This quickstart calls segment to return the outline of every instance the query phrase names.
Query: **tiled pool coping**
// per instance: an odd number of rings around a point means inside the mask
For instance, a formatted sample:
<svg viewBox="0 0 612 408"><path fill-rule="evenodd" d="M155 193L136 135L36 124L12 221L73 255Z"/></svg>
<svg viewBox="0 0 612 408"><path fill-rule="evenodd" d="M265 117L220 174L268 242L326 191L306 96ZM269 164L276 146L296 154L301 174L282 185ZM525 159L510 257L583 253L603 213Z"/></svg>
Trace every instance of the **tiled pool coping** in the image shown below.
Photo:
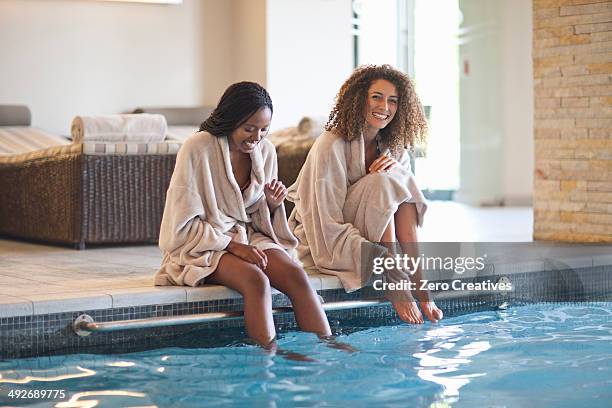
<svg viewBox="0 0 612 408"><path fill-rule="evenodd" d="M236 292L217 286L194 288L140 288L136 291L122 290L120 294L112 291L90 298L88 294L75 297L67 297L67 302L47 300L35 308L36 300L28 300L31 307L29 313L6 316L5 311L0 319L0 358L17 358L55 353L69 353L97 346L139 345L183 335L195 329L194 325L187 326L106 333L95 333L86 337L79 337L72 330L72 322L83 313L92 316L96 322L102 322L236 310L242 310L242 299ZM509 302L584 300L590 299L607 300L612 292L612 257L582 257L582 259L571 259L508 265L491 265L485 275L461 276L462 281L474 282L489 279L494 281L505 275L515 286L515 292L508 294L484 295L474 292L434 293L434 297L448 315L473 310L477 306L491 307ZM366 290L346 294L336 278L325 275L310 276L312 284L327 302L372 297L373 291ZM355 317L380 318L393 318L394 313L388 304L379 306L328 313L331 319L345 319ZM242 326L242 319L198 324L197 328L209 328L212 334L222 328ZM295 325L292 314L275 315L276 324L289 329ZM275 291L273 295L273 306L286 306L290 301L283 295ZM24 310L17 307L18 303L13 303L14 310ZM574 293L578 287L580 293Z"/></svg>
<svg viewBox="0 0 612 408"><path fill-rule="evenodd" d="M64 293L45 293L44 289L35 294L5 295L0 294L0 318L33 316L82 310L100 310L155 305L239 298L239 293L222 286L214 285L207 285L200 287L156 287L151 285L127 288L105 288L96 290L84 288ZM463 278L472 278L489 274L494 275L504 275L571 268L583 268L612 265L612 254L601 254L589 256L570 256L553 260L541 260L488 265L484 272L471 271L457 276ZM311 285L316 291L342 288L337 277L321 274L314 274L309 276ZM437 271L428 271L428 279L434 281L448 279L448 275ZM36 289L35 282L32 289Z"/></svg>

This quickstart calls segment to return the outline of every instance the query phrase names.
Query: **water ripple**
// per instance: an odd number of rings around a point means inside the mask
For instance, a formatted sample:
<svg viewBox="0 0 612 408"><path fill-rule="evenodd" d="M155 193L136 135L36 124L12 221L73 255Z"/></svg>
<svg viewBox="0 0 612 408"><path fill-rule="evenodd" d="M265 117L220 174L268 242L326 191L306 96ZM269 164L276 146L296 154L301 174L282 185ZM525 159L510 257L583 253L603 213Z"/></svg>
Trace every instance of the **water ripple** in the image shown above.
<svg viewBox="0 0 612 408"><path fill-rule="evenodd" d="M279 355L271 355L257 347L235 343L231 347L203 348L169 348L119 355L95 355L87 354L0 361L0 384L33 388L69 389L66 400L59 407L66 407L93 400L107 406L149 405L191 407L228 405L268 406L285 405L340 405L350 401L360 404L431 406L486 406L496 404L511 407L573 405L605 406L612 383L612 306L608 303L583 305L535 305L448 318L436 325L375 327L356 331L350 328L337 339L359 349L354 354L328 347L310 334L296 332L283 334L279 341L280 347L310 356L315 362L290 361Z"/></svg>

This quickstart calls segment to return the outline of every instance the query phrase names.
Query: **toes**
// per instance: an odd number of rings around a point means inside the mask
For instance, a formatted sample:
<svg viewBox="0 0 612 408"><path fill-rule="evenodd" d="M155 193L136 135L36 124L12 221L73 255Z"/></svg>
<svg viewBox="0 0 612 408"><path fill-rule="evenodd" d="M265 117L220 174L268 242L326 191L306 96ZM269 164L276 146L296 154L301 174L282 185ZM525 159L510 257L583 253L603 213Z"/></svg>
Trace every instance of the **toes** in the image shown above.
<svg viewBox="0 0 612 408"><path fill-rule="evenodd" d="M412 316L408 314L401 314L400 316L401 320L407 323L414 324L416 323Z"/></svg>
<svg viewBox="0 0 612 408"><path fill-rule="evenodd" d="M423 319L421 313L416 309L416 305L415 304L415 309L410 310L410 319L411 323L416 324L421 324L423 323Z"/></svg>
<svg viewBox="0 0 612 408"><path fill-rule="evenodd" d="M420 304L422 310L425 315L432 323L436 323L440 320L442 319L443 315L442 311L432 302L424 302Z"/></svg>
<svg viewBox="0 0 612 408"><path fill-rule="evenodd" d="M411 316L411 322L414 324L420 324L421 322L418 316L417 316L413 314Z"/></svg>
<svg viewBox="0 0 612 408"><path fill-rule="evenodd" d="M422 322L422 317L417 314L416 312L412 311L411 315L413 320L415 324L421 324Z"/></svg>
<svg viewBox="0 0 612 408"><path fill-rule="evenodd" d="M421 313L416 303L414 302L399 302L401 303L393 304L401 320L407 323L414 324L423 324L423 318Z"/></svg>
<svg viewBox="0 0 612 408"><path fill-rule="evenodd" d="M434 311L428 311L430 312L426 313L427 318L433 323L437 323L439 319L437 319L433 312Z"/></svg>

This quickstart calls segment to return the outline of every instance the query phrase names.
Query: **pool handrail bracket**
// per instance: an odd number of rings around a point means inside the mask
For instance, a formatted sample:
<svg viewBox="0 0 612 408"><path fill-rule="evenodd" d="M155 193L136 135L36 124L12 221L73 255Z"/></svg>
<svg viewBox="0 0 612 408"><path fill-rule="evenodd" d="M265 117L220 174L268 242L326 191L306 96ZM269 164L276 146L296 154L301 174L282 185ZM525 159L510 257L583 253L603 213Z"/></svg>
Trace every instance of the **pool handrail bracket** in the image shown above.
<svg viewBox="0 0 612 408"><path fill-rule="evenodd" d="M243 317L243 311L225 311L223 312L210 312L206 313L185 315L156 317L140 319L105 322L95 322L93 318L87 314L83 314L77 317L72 325L73 331L78 335L82 337L87 336L95 332L110 332L115 331L162 327L190 324L206 323L223 320L238 319ZM322 303L322 307L326 311L340 310L380 305L387 302L385 299L375 299L373 300L354 300ZM272 309L273 314L293 313L293 307L285 307L277 307Z"/></svg>

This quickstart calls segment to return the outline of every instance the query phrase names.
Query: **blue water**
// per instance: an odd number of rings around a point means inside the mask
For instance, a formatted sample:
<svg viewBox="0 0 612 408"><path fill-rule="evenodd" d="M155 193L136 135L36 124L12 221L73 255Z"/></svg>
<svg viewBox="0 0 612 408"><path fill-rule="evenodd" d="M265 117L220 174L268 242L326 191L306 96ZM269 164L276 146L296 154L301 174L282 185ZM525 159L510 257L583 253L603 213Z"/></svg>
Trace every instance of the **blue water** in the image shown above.
<svg viewBox="0 0 612 408"><path fill-rule="evenodd" d="M32 404L33 400L7 399L7 390L64 389L67 396L61 402L39 399L34 401L36 406L88 406L85 401L98 400L98 407L139 406L180 407L223 406L362 406L483 407L543 407L610 406L612 397L612 303L592 303L580 305L534 305L472 314L446 319L439 324L383 326L356 331L339 336L338 340L351 345L359 351L349 352L329 347L309 334L294 332L284 334L279 341L281 347L307 356L315 360L310 362L291 360L279 355L271 355L256 346L241 346L210 348L167 348L135 353L107 355L84 354L4 361L0 363L1 404L20 405Z"/></svg>

